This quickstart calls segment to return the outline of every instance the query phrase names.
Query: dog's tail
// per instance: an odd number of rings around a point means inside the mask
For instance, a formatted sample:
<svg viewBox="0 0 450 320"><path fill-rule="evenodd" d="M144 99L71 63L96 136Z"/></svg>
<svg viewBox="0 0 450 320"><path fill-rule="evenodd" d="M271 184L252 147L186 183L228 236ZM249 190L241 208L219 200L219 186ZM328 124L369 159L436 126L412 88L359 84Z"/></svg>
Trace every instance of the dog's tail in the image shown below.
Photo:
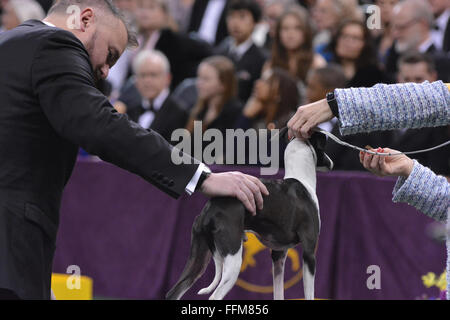
<svg viewBox="0 0 450 320"><path fill-rule="evenodd" d="M166 294L166 299L173 300L179 300L184 294L198 279L204 272L208 265L212 255L208 245L208 240L201 228L201 216L197 216L193 225L192 232L190 254L189 258L179 280L171 290Z"/></svg>

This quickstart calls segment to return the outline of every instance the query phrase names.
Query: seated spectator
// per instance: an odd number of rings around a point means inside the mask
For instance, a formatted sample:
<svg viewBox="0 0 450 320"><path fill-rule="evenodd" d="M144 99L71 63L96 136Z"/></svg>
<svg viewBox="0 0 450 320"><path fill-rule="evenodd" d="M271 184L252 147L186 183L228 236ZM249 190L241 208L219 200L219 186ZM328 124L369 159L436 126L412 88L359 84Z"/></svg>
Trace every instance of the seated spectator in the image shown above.
<svg viewBox="0 0 450 320"><path fill-rule="evenodd" d="M260 78L256 83L252 96L248 101L242 113L236 122L235 127L242 130L255 129L259 133L260 129L272 130L285 127L289 119L294 115L299 99L296 81L291 76L287 71L279 68L265 70ZM245 142L245 159L244 163L236 157L239 144L235 138L235 163L249 165L262 165L259 158L259 153L251 155L252 149L248 138ZM279 163L280 167L284 167L284 154L287 143L280 138L278 147ZM272 151L270 142L271 136L268 133L266 144L270 155ZM261 136L258 135L256 145L261 146L260 140ZM256 155L256 164L249 161Z"/></svg>
<svg viewBox="0 0 450 320"><path fill-rule="evenodd" d="M304 85L308 71L312 68L316 68L325 66L326 62L319 54L315 54L312 47L312 43L313 33L311 24L306 9L299 6L292 7L281 16L277 23L271 58L264 68L281 68L287 71L298 82L299 94L300 98L305 98L305 92ZM305 101L299 101L300 104Z"/></svg>
<svg viewBox="0 0 450 320"><path fill-rule="evenodd" d="M2 27L6 30L10 30L16 27L22 23L28 20L32 19L41 20L45 18L45 13L43 9L39 3L34 0L10 0L3 3L3 10L1 18L2 23Z"/></svg>
<svg viewBox="0 0 450 320"><path fill-rule="evenodd" d="M256 83L252 96L248 101L241 115L236 124L236 128L241 128L245 130L249 128L258 129L280 129L286 126L287 122L294 114L299 100L297 87L295 81L287 71L279 68L267 69Z"/></svg>
<svg viewBox="0 0 450 320"><path fill-rule="evenodd" d="M330 50L334 57L331 61L340 64L348 81L346 87L370 87L378 83L387 82L387 78L378 66L377 56L369 30L364 23L357 20L349 20L344 22L338 27L337 31L330 44Z"/></svg>
<svg viewBox="0 0 450 320"><path fill-rule="evenodd" d="M312 15L315 26L319 32L314 36L313 45L315 51L323 55L324 58L329 62L332 57L330 53L324 51L329 44L335 31L336 26L338 26L340 22L347 19L356 20L363 20L363 15L357 4L357 0L317 0L315 5L312 9Z"/></svg>
<svg viewBox="0 0 450 320"><path fill-rule="evenodd" d="M347 82L347 79L341 66L331 63L325 67L309 71L307 79L307 90L308 102L311 103L322 99L328 92L332 92L337 88L344 88ZM335 119L318 126L327 131L331 132L341 140L360 147L364 147L367 145L375 146L387 144L392 140L392 134L389 132L374 132L367 134L341 136L339 131L338 122ZM329 140L326 146L326 152L333 161L335 170L364 170L360 163L356 152L351 151L347 148Z"/></svg>
<svg viewBox="0 0 450 320"><path fill-rule="evenodd" d="M130 76L131 70L131 62L138 52L142 50L158 50L165 54L169 61L172 72L172 76L171 89L175 88L178 84L186 78L195 76L198 65L204 58L212 55L212 49L207 43L191 38L188 36L174 31L168 27L169 15L166 1L162 0L136 0L137 9L136 12L136 19L139 31L138 42L139 40L139 46L138 50L127 50L110 71L108 78L113 84L114 91L120 90Z"/></svg>
<svg viewBox="0 0 450 320"><path fill-rule="evenodd" d="M266 59L262 50L254 44L252 36L256 23L261 19L261 10L258 3L254 0L231 0L227 9L227 26L230 36L225 39L218 47L215 51L217 55L221 55L226 56L231 59L235 65L238 81L238 96L244 104L250 96L253 89L254 83L260 76L263 65Z"/></svg>
<svg viewBox="0 0 450 320"><path fill-rule="evenodd" d="M131 97L126 95L134 94L134 89L123 94L115 104L115 108L124 111L129 115L130 119L138 123L143 127L147 129L151 129L157 132L170 142L173 130L184 127L187 119L187 114L170 95L170 83L171 79L170 66L169 62L163 53L158 51L142 50L136 57L133 63L133 69L136 76L135 86L137 93L139 104L132 104L128 101L134 101L137 97Z"/></svg>
<svg viewBox="0 0 450 320"><path fill-rule="evenodd" d="M226 23L226 7L229 0L195 0L191 12L188 28L188 32L193 33L198 37L203 40L214 46L216 46L224 40L228 35Z"/></svg>
<svg viewBox="0 0 450 320"><path fill-rule="evenodd" d="M443 50L445 52L450 52L450 4L448 0L428 0L431 6L435 20L435 24L432 31L432 35L434 43L439 50Z"/></svg>
<svg viewBox="0 0 450 320"><path fill-rule="evenodd" d="M411 151L425 149L444 143L450 139L450 126L416 129L395 130L393 134L392 148L403 151ZM421 83L425 81L433 82L437 80L437 74L435 65L432 58L428 55L415 52L404 54L399 60L397 80L400 83L410 82ZM441 149L425 153L413 155L421 164L432 169L435 173L450 176L450 145Z"/></svg>
<svg viewBox="0 0 450 320"><path fill-rule="evenodd" d="M265 0L263 7L263 18L261 23L257 26L255 31L253 35L254 40L257 45L263 48L267 56L269 56L271 51L276 31L276 25L278 20L282 15L286 11L295 4L295 0Z"/></svg>
<svg viewBox="0 0 450 320"><path fill-rule="evenodd" d="M389 50L386 62L386 70L391 78L394 80L397 72L398 61L399 57L405 53L411 51L417 51L421 53L426 53L431 54L438 70L438 79L442 80L446 82L450 81L450 65L448 57L438 50L432 36L431 29L434 25L434 18L431 6L429 5L428 1L418 0L405 0L400 2L394 7L392 15L392 22L393 34L395 42Z"/></svg>
<svg viewBox="0 0 450 320"><path fill-rule="evenodd" d="M235 69L232 61L225 57L221 56L214 56L204 60L199 66L196 86L197 84L198 99L195 106L191 111L186 127L192 133L194 129L194 121L202 121L202 130L204 131L210 128L215 128L224 133L227 128L233 128L235 122L242 110L242 105L237 97L237 81L235 75Z"/></svg>
<svg viewBox="0 0 450 320"><path fill-rule="evenodd" d="M392 29L392 12L394 7L400 0L375 0L375 4L380 8L381 22L381 29L375 28L372 30L372 34L375 40L375 44L377 48L378 54L378 60L384 65L386 61L387 54L394 41Z"/></svg>

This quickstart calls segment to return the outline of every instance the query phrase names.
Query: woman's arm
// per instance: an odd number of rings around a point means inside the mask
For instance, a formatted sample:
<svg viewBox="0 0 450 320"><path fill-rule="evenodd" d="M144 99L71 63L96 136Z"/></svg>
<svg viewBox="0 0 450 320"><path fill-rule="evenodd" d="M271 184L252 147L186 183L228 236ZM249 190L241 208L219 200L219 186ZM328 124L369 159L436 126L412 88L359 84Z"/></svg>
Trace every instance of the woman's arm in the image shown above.
<svg viewBox="0 0 450 320"><path fill-rule="evenodd" d="M331 119L335 116L339 118L339 126L342 135L381 130L390 130L404 128L417 128L442 126L450 124L450 95L449 88L441 81L431 83L427 82L420 84L411 83L390 85L380 84L370 88L335 89L335 97L337 107L332 109L326 99L314 103L299 107L296 113L288 123L290 134L303 138L309 138L314 127Z"/></svg>
<svg viewBox="0 0 450 320"><path fill-rule="evenodd" d="M427 82L420 84L411 83L391 85L379 84L369 88L335 89L335 95L339 110L339 121L340 131L344 135L381 130L388 130L406 128L417 128L442 126L450 123L450 93L448 87L441 81L431 83Z"/></svg>

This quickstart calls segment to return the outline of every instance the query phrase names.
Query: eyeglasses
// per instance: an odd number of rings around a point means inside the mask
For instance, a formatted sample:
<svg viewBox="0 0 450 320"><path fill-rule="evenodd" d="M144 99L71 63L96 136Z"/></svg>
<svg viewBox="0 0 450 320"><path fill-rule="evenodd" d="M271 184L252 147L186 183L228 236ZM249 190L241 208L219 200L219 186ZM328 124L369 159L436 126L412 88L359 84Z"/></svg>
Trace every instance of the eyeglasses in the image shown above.
<svg viewBox="0 0 450 320"><path fill-rule="evenodd" d="M361 37L343 33L338 37L342 40L347 40L355 42L362 42L365 40Z"/></svg>

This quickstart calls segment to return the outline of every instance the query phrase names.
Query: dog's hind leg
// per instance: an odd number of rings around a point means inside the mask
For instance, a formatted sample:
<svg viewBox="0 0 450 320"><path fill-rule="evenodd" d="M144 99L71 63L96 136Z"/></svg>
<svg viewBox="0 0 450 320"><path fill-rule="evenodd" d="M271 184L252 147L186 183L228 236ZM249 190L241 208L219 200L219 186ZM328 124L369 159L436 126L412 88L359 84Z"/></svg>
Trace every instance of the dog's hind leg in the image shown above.
<svg viewBox="0 0 450 320"><path fill-rule="evenodd" d="M239 275L242 262L242 250L243 248L242 243L239 249L235 254L229 254L224 258L223 269L221 280L218 286L214 292L209 299L212 300L222 300L227 293L229 292L236 282Z"/></svg>
<svg viewBox="0 0 450 320"><path fill-rule="evenodd" d="M315 272L316 268L315 249L317 241L311 240L306 240L306 239L302 241L303 253L303 280L305 299L308 300L314 300L314 292Z"/></svg>
<svg viewBox="0 0 450 320"><path fill-rule="evenodd" d="M271 254L272 258L273 283L274 293L274 300L284 300L284 272L285 262L287 255L287 250L277 251L273 249Z"/></svg>
<svg viewBox="0 0 450 320"><path fill-rule="evenodd" d="M174 287L170 290L166 296L166 299L173 300L179 300L184 294L206 270L211 257L211 253L206 236L200 231L200 218L197 216L192 229L192 234L190 254L189 258L180 278Z"/></svg>
<svg viewBox="0 0 450 320"><path fill-rule="evenodd" d="M207 288L201 289L198 293L199 295L203 295L211 293L217 286L219 282L221 279L223 268L224 260L222 256L220 255L218 251L214 251L213 257L215 264L215 276L213 281Z"/></svg>

